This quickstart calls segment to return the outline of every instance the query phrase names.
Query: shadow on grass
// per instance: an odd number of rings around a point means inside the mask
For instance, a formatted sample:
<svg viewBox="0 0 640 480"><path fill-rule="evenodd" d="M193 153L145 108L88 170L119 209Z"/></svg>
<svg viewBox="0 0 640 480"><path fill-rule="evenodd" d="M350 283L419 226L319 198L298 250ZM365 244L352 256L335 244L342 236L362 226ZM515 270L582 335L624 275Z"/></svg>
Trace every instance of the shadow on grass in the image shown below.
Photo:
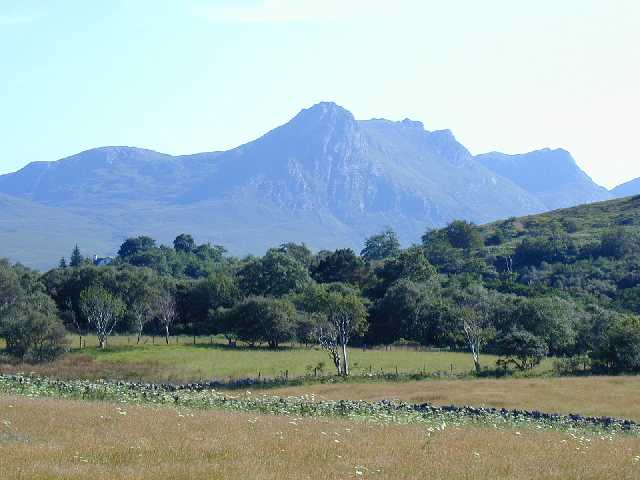
<svg viewBox="0 0 640 480"><path fill-rule="evenodd" d="M80 349L76 347L71 350L73 354L85 353L92 356L97 356L117 352L141 352L153 350L154 351L164 348L172 349L221 351L230 352L272 352L279 353L301 351L309 351L314 349L305 347L297 347L286 345L273 348L266 346L254 346L244 345L230 346L225 344L215 343L211 344L169 343L158 343L154 344L124 345L107 345L103 350L96 346L90 346Z"/></svg>

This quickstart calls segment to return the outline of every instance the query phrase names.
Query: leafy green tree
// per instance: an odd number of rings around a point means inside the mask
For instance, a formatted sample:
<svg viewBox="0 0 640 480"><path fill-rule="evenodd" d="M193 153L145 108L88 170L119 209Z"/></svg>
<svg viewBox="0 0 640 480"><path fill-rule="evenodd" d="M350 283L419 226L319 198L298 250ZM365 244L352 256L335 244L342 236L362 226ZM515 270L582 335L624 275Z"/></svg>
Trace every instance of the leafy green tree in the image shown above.
<svg viewBox="0 0 640 480"><path fill-rule="evenodd" d="M364 275L364 262L356 255L352 249L338 249L322 258L313 270L313 276L316 281L320 283L330 283L341 282L356 285L360 284Z"/></svg>
<svg viewBox="0 0 640 480"><path fill-rule="evenodd" d="M496 318L495 311L499 298L497 294L480 286L473 286L455 294L454 303L455 307L453 311L459 328L472 355L476 373L481 373L480 357L484 348L496 335Z"/></svg>
<svg viewBox="0 0 640 480"><path fill-rule="evenodd" d="M446 237L451 245L455 248L464 249L470 249L481 248L483 241L478 228L472 223L470 223L465 221L457 220L450 223L445 229Z"/></svg>
<svg viewBox="0 0 640 480"><path fill-rule="evenodd" d="M378 260L382 260L396 255L400 253L400 243L396 232L389 228L366 239L364 247L360 254L364 260L368 262Z"/></svg>
<svg viewBox="0 0 640 480"><path fill-rule="evenodd" d="M573 239L564 233L555 233L549 236L544 236L529 238L525 238L516 248L514 259L515 264L519 266L538 266L544 262L549 263L564 262L568 262L575 258L578 253L578 249Z"/></svg>
<svg viewBox="0 0 640 480"><path fill-rule="evenodd" d="M39 362L53 359L65 350L66 346L65 333L59 318L55 303L44 291L43 285L35 274L18 266L13 266L5 260L0 260L0 336L5 338L7 353L19 359Z"/></svg>
<svg viewBox="0 0 640 480"><path fill-rule="evenodd" d="M640 371L640 317L628 315L617 315L604 331L604 335L598 341L595 349L591 354L593 360L598 364L604 366L610 370L620 372L636 372Z"/></svg>
<svg viewBox="0 0 640 480"><path fill-rule="evenodd" d="M315 333L321 323L327 319L320 313L297 312L297 316L295 326L295 337L297 341L303 344L307 347L315 343L316 339Z"/></svg>
<svg viewBox="0 0 640 480"><path fill-rule="evenodd" d="M278 251L292 257L308 269L310 268L312 264L314 259L313 254L309 248L303 243L302 244L298 244L291 242L280 244L277 250Z"/></svg>
<svg viewBox="0 0 640 480"><path fill-rule="evenodd" d="M204 333L210 333L212 329L205 324L210 318L210 312L214 312L220 308L231 308L240 298L240 293L234 277L218 271L206 278L180 284L176 293L176 300L178 305L179 315L184 323L191 325L192 329L199 329Z"/></svg>
<svg viewBox="0 0 640 480"><path fill-rule="evenodd" d="M339 375L348 376L350 372L348 353L347 347L353 336L361 336L365 334L368 328L368 313L362 298L358 295L356 291L346 285L334 284L327 287L321 300L322 313L325 315L326 321L320 323L317 332L318 342L323 349L327 351L335 366Z"/></svg>
<svg viewBox="0 0 640 480"><path fill-rule="evenodd" d="M93 328L98 338L99 346L102 349L106 347L108 337L111 335L116 325L123 315L125 311L125 305L121 300L99 285L95 285L83 290L80 295L80 310L87 321Z"/></svg>
<svg viewBox="0 0 640 480"><path fill-rule="evenodd" d="M190 253L194 251L196 247L196 243L191 235L183 233L176 237L173 243L174 249L179 252Z"/></svg>
<svg viewBox="0 0 640 480"><path fill-rule="evenodd" d="M296 311L292 303L286 300L262 297L249 297L223 313L222 318L223 329L229 338L235 337L252 345L265 342L272 348L278 348L282 342L288 341L294 337L296 325Z"/></svg>
<svg viewBox="0 0 640 480"><path fill-rule="evenodd" d="M376 272L386 286L390 285L394 282L401 279L407 279L417 283L433 281L437 275L436 270L427 259L422 248L418 246L412 246L394 257L387 260Z"/></svg>
<svg viewBox="0 0 640 480"><path fill-rule="evenodd" d="M156 244L155 240L147 236L139 236L137 237L128 238L121 246L118 252L118 256L124 258L125 260L139 255L155 248L156 248Z"/></svg>
<svg viewBox="0 0 640 480"><path fill-rule="evenodd" d="M531 298L519 303L513 315L517 327L543 339L548 347L551 354L558 355L570 353L576 338L576 334L574 326L574 316L577 309L576 305L572 302L556 297Z"/></svg>
<svg viewBox="0 0 640 480"><path fill-rule="evenodd" d="M408 279L401 279L393 284L372 310L368 338L388 344L401 339L412 340L427 344L433 344L442 338L441 330L443 326L439 309L442 303L439 292L439 286L434 284L417 284Z"/></svg>
<svg viewBox="0 0 640 480"><path fill-rule="evenodd" d="M514 330L499 337L497 343L501 355L506 356L506 359L502 362L505 366L511 364L521 371L530 370L538 366L548 353L548 348L545 341L541 338L527 331L521 330Z"/></svg>
<svg viewBox="0 0 640 480"><path fill-rule="evenodd" d="M24 290L20 282L20 278L15 270L7 260L0 259L0 320L3 316L24 294Z"/></svg>
<svg viewBox="0 0 640 480"><path fill-rule="evenodd" d="M53 360L68 350L69 344L63 324L56 316L31 309L20 309L0 323L0 334L5 340L7 353L12 356L22 361L44 362Z"/></svg>
<svg viewBox="0 0 640 480"><path fill-rule="evenodd" d="M271 249L263 258L251 260L238 271L238 282L241 292L248 296L273 296L278 297L292 292L299 291L311 281L307 269L291 256Z"/></svg>

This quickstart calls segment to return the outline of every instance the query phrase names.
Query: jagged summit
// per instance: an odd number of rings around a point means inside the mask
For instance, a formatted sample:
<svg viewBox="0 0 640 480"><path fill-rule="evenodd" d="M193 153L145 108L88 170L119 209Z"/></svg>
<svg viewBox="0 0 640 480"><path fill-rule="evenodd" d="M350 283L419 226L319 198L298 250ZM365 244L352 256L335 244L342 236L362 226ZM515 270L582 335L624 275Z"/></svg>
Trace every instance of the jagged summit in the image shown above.
<svg viewBox="0 0 640 480"><path fill-rule="evenodd" d="M321 102L302 110L291 120L291 124L297 122L295 121L313 119L317 121L332 121L341 118L352 120L355 120L353 114L349 111L333 102Z"/></svg>

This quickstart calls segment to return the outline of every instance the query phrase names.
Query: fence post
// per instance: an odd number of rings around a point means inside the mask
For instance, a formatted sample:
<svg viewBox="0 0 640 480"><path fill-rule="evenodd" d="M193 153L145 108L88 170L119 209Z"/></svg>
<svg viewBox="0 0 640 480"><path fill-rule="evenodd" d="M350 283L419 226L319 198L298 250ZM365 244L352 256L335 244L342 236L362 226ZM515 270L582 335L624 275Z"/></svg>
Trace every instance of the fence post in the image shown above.
<svg viewBox="0 0 640 480"><path fill-rule="evenodd" d="M396 377L398 377L398 369L397 364L395 368Z"/></svg>
<svg viewBox="0 0 640 480"><path fill-rule="evenodd" d="M288 381L289 373L289 372L287 369L285 372L285 381Z"/></svg>
<svg viewBox="0 0 640 480"><path fill-rule="evenodd" d="M196 345L196 337L194 334L193 340L193 344Z"/></svg>

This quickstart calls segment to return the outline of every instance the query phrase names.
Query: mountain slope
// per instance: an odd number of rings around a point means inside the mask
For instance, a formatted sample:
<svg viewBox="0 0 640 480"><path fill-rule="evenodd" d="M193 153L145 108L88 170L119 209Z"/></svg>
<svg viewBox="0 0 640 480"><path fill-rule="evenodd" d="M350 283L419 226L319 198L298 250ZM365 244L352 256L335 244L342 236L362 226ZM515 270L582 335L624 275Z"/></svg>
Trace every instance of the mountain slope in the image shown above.
<svg viewBox="0 0 640 480"><path fill-rule="evenodd" d="M69 241L63 248L45 247L51 265L77 241L86 253L111 254L128 235L148 234L167 244L180 232L191 232L199 242L209 241L224 245L234 254L257 253L284 241L304 242L316 249L350 246L359 249L365 237L389 225L397 230L404 244L417 240L426 228L438 227L458 218L484 223L501 218L540 212L557 205L544 195L559 197L563 194L532 186L507 168L500 170L484 156L478 161L448 130L427 131L420 122L408 120L397 122L381 119L357 121L350 112L332 103L321 103L298 113L292 120L256 140L229 151L176 156L130 147L107 147L91 150L54 162L33 163L12 174L0 176L0 192L13 197L14 207L4 212L7 225L17 225L26 210L34 224L23 235L38 239L38 225L64 214L65 234ZM0 255L27 261L33 257L23 252L16 236L3 244ZM574 172L579 188L584 187L584 178ZM566 181L551 185L550 189L566 186ZM573 195L565 203L586 197ZM601 193L595 186L593 198Z"/></svg>
<svg viewBox="0 0 640 480"><path fill-rule="evenodd" d="M616 198L620 198L629 196L638 195L640 194L640 178L627 182L611 190L611 194Z"/></svg>
<svg viewBox="0 0 640 480"><path fill-rule="evenodd" d="M481 164L500 175L511 180L525 190L535 196L545 205L546 209L551 210L605 200L612 198L608 191L594 183L592 179L580 169L571 155L564 149L544 149L517 155L511 155L495 152L479 155L476 158Z"/></svg>
<svg viewBox="0 0 640 480"><path fill-rule="evenodd" d="M115 238L112 229L90 218L83 217L58 208L44 206L36 203L2 194L0 194L0 257L6 257L21 262L30 267L43 269L53 266L63 255L68 257L70 250L76 242L82 244L85 239L89 239L92 250L84 252L89 255L95 252L112 251Z"/></svg>

